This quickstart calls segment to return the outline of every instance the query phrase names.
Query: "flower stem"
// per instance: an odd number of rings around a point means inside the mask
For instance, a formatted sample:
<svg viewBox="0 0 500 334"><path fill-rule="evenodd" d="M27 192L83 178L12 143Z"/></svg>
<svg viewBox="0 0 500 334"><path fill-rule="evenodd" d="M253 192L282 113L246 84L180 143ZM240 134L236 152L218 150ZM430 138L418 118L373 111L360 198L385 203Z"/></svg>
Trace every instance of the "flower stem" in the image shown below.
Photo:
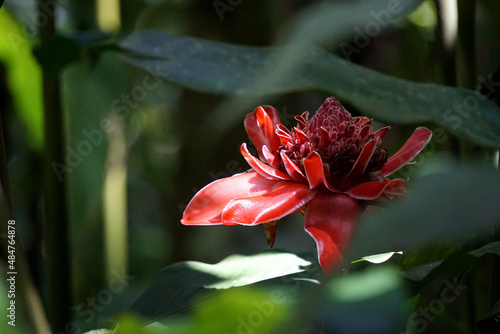
<svg viewBox="0 0 500 334"><path fill-rule="evenodd" d="M43 67L43 94L45 145L45 185L44 183L46 226L45 238L46 250L46 270L48 289L46 304L48 316L53 333L65 332L65 328L70 320L71 299L70 276L70 255L68 231L67 200L65 184L58 179L51 166L53 162L63 162L64 132L63 110L61 104L59 71L50 71ZM39 28L42 49L45 42L56 34L55 22L56 0L38 0L37 3L39 16L48 18Z"/></svg>

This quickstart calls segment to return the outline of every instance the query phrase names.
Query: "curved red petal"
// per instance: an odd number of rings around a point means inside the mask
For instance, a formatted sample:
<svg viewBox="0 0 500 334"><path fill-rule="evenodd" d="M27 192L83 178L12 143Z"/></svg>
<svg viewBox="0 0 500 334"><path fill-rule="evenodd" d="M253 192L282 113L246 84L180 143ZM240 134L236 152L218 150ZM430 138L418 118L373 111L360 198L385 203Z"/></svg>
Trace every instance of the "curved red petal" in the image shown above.
<svg viewBox="0 0 500 334"><path fill-rule="evenodd" d="M406 180L398 179L394 179L380 182L372 181L362 183L355 186L344 192L357 200L373 200L379 198L387 190L397 189L399 187L406 184Z"/></svg>
<svg viewBox="0 0 500 334"><path fill-rule="evenodd" d="M307 205L305 220L305 230L312 236L316 243L318 252L318 258L323 271L328 272L332 270L342 259L342 253L350 239L359 215L359 206L357 201L348 195L340 194L317 194Z"/></svg>
<svg viewBox="0 0 500 334"><path fill-rule="evenodd" d="M332 191L338 191L333 187L331 186L326 178L321 158L317 152L313 151L309 155L306 159L303 160L303 163L306 175L310 188L312 189L322 184L328 189Z"/></svg>
<svg viewBox="0 0 500 334"><path fill-rule="evenodd" d="M299 183L303 183L307 184L307 180L303 173L297 165L287 156L283 150L281 150L280 154L281 160L287 172L292 178L295 181Z"/></svg>
<svg viewBox="0 0 500 334"><path fill-rule="evenodd" d="M277 127L276 134L279 138L282 146L285 146L292 141L292 138L290 133L288 129L286 129L283 125L279 124Z"/></svg>
<svg viewBox="0 0 500 334"><path fill-rule="evenodd" d="M378 130L374 133L373 134L374 137L380 139L378 140L382 140L390 128L390 126L386 126Z"/></svg>
<svg viewBox="0 0 500 334"><path fill-rule="evenodd" d="M249 137L257 149L260 158L263 158L262 152L262 148L265 144L271 151L277 150L281 143L279 138L275 133L277 125L282 123L281 122L276 110L270 106L261 106L256 108L253 112L247 115L244 122L245 128Z"/></svg>
<svg viewBox="0 0 500 334"><path fill-rule="evenodd" d="M241 153L249 165L258 173L264 177L272 179L283 180L290 180L291 178L290 176L265 164L250 154L245 143L243 143L240 148Z"/></svg>
<svg viewBox="0 0 500 334"><path fill-rule="evenodd" d="M387 160L386 164L380 169L385 177L395 172L407 164L420 153L430 140L432 136L432 132L428 129L424 127L420 127L415 130L411 136L406 142L400 149L400 150Z"/></svg>
<svg viewBox="0 0 500 334"><path fill-rule="evenodd" d="M298 128L295 128L295 133L299 141L303 142L308 141L310 141L310 139L303 131Z"/></svg>
<svg viewBox="0 0 500 334"><path fill-rule="evenodd" d="M248 172L217 180L209 184L200 190L192 199L187 206L180 222L185 225L205 225L222 224L221 215L224 208L230 201L236 198L243 198L261 195L271 191L282 184L284 181L270 180L263 177L255 172Z"/></svg>
<svg viewBox="0 0 500 334"><path fill-rule="evenodd" d="M278 220L301 209L310 199L314 197L315 192L310 190L307 185L291 182L282 182L279 186L268 192L263 195L237 199L231 201L227 204L222 213L222 222L225 224L235 224L252 225L271 222Z"/></svg>
<svg viewBox="0 0 500 334"><path fill-rule="evenodd" d="M376 142L373 138L364 146L362 151L359 155L352 168L348 175L346 177L347 180L356 181L365 171L375 150L376 146Z"/></svg>
<svg viewBox="0 0 500 334"><path fill-rule="evenodd" d="M263 145L262 148L262 153L265 159L272 167L277 168L280 166L280 159L271 152L266 145Z"/></svg>

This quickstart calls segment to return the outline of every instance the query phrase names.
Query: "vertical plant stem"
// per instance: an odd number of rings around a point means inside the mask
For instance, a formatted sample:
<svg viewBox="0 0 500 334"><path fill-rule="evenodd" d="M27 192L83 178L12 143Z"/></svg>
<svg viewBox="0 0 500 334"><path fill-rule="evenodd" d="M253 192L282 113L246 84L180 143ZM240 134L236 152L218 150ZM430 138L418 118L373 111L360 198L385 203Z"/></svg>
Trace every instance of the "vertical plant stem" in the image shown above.
<svg viewBox="0 0 500 334"><path fill-rule="evenodd" d="M457 82L460 87L474 89L477 81L476 71L475 38L475 0L458 0L458 29L457 52L456 62L457 68Z"/></svg>
<svg viewBox="0 0 500 334"><path fill-rule="evenodd" d="M128 272L128 258L127 243L128 239L127 218L127 203L126 182L127 178L126 159L126 142L123 122L116 115L112 119L114 124L112 129L108 134L108 140L109 144L106 165L106 174L103 192L104 204L104 214L105 254L106 278L108 282L119 273Z"/></svg>
<svg viewBox="0 0 500 334"><path fill-rule="evenodd" d="M457 9L456 0L435 0L437 15L436 35L434 55L440 60L440 71L439 75L443 84L452 86L456 84L455 61L456 40L457 34Z"/></svg>
<svg viewBox="0 0 500 334"><path fill-rule="evenodd" d="M70 278L70 256L67 207L67 197L65 183L60 181L51 168L53 162L63 163L64 130L63 112L60 99L60 84L59 71L49 71L43 67L43 85L45 145L45 215L46 270L48 289L48 294L46 300L47 311L50 324L54 333L66 332L65 328L70 320L71 297ZM55 0L38 0L38 15L46 19L39 28L42 49L45 41L56 34L55 24L56 4Z"/></svg>
<svg viewBox="0 0 500 334"><path fill-rule="evenodd" d="M439 60L438 63L439 68L436 74L437 82L445 85L452 86L456 86L456 48L457 40L458 18L457 0L435 0L437 15L436 34L432 56ZM460 144L456 136L450 136L450 149L457 158L460 156Z"/></svg>
<svg viewBox="0 0 500 334"><path fill-rule="evenodd" d="M458 14L458 19L456 65L457 85L462 88L473 89L475 88L477 78L476 73L476 59L475 36L475 0L457 0ZM466 292L467 301L466 305L468 317L468 326L471 333L475 332L475 326L477 313L476 310L477 308L475 296L477 287L477 278L475 272L471 272L467 277L469 289ZM462 159L466 160L477 154L477 148L461 140L460 147Z"/></svg>
<svg viewBox="0 0 500 334"><path fill-rule="evenodd" d="M457 83L459 87L470 89L474 89L477 81L476 71L475 38L475 0L457 0L458 10L458 27L457 50L456 59L457 79ZM460 144L462 159L469 159L477 155L478 148L462 141Z"/></svg>

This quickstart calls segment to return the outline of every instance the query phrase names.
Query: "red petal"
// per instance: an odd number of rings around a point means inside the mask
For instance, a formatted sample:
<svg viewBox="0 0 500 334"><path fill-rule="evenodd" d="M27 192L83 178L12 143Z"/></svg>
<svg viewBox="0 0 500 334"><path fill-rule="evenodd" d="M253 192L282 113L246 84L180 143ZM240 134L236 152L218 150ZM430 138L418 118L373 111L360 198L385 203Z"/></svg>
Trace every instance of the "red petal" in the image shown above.
<svg viewBox="0 0 500 334"><path fill-rule="evenodd" d="M301 209L316 193L310 190L307 185L291 182L282 182L279 186L271 191L259 196L236 199L229 202L222 212L222 220L224 224L233 224L254 225L278 220Z"/></svg>
<svg viewBox="0 0 500 334"><path fill-rule="evenodd" d="M303 142L308 141L310 141L309 137L301 130L298 128L294 128L296 135L298 140Z"/></svg>
<svg viewBox="0 0 500 334"><path fill-rule="evenodd" d="M263 158L262 151L262 146L265 145L272 151L277 150L280 145L280 141L275 132L277 125L282 123L281 122L275 109L269 106L260 106L251 113L246 116L245 121L245 128L251 140L257 149L260 158Z"/></svg>
<svg viewBox="0 0 500 334"><path fill-rule="evenodd" d="M239 198L243 198L261 195L271 191L282 184L283 181L270 180L261 176L255 172L248 172L217 180L207 185L198 192L189 203L184 212L181 222L186 225L204 225L221 224L221 214L224 208L232 199Z"/></svg>
<svg viewBox="0 0 500 334"><path fill-rule="evenodd" d="M328 189L332 191L338 191L330 185L326 178L321 158L317 152L314 151L309 154L307 158L303 160L304 167L306 174L307 179L310 187L312 189L322 184Z"/></svg>
<svg viewBox="0 0 500 334"><path fill-rule="evenodd" d="M297 121L298 123L298 127L301 129L305 127L307 123L308 115L309 117L309 113L307 110L300 115L298 115L294 117Z"/></svg>
<svg viewBox="0 0 500 334"><path fill-rule="evenodd" d="M280 167L280 161L278 157L276 156L271 152L269 150L265 144L263 147L262 145L262 153L265 159L272 167L277 168L279 165Z"/></svg>
<svg viewBox="0 0 500 334"><path fill-rule="evenodd" d="M344 192L356 199L363 200L372 200L376 199L382 195L385 191L390 189L394 189L406 183L406 180L398 179L390 180L383 182L377 182L371 181L362 183L355 186Z"/></svg>
<svg viewBox="0 0 500 334"><path fill-rule="evenodd" d="M307 183L307 179L299 168L284 152L283 150L280 152L281 160L289 176L290 175L291 176L293 180L299 183Z"/></svg>
<svg viewBox="0 0 500 334"><path fill-rule="evenodd" d="M329 195L323 194L317 194L307 205L305 220L305 230L312 236L316 243L318 252L318 258L323 271L328 272L332 270L342 259L342 253L350 239L359 214L359 206L357 201L348 195L340 194L333 194Z"/></svg>
<svg viewBox="0 0 500 334"><path fill-rule="evenodd" d="M277 127L276 134L279 138L282 145L285 146L289 143L291 142L292 138L290 133L288 129L286 129L283 125L279 124Z"/></svg>
<svg viewBox="0 0 500 334"><path fill-rule="evenodd" d="M386 164L380 169L385 177L395 172L407 164L420 153L430 140L432 136L432 132L428 129L424 127L420 127L415 130L411 136L406 142L400 149L400 150L387 160Z"/></svg>
<svg viewBox="0 0 500 334"><path fill-rule="evenodd" d="M378 138L380 140L384 139L383 138L390 128L390 126L386 126L388 127L384 127L378 130L373 134L375 138Z"/></svg>
<svg viewBox="0 0 500 334"><path fill-rule="evenodd" d="M240 148L241 153L249 165L257 172L264 177L272 179L283 180L290 180L291 178L290 176L265 164L261 161L251 155L246 146L246 143L243 143Z"/></svg>
<svg viewBox="0 0 500 334"><path fill-rule="evenodd" d="M354 182L364 173L376 148L376 141L372 139L364 146L362 151L358 157L349 173L346 177L346 179Z"/></svg>

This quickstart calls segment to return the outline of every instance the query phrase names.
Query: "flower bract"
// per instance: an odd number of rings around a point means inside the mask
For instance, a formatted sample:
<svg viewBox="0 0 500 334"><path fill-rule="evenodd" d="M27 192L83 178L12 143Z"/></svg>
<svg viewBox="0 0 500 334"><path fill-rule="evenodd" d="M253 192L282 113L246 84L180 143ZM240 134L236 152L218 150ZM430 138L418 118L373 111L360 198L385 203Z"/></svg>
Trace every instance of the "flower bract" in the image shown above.
<svg viewBox="0 0 500 334"><path fill-rule="evenodd" d="M245 128L257 151L257 157L251 154L245 143L241 145L240 152L253 170L214 181L200 190L188 204L181 221L184 225L212 225L217 224L264 225L269 244L273 245L278 223L283 217L299 211L305 219L305 229L316 242L319 262L325 272L332 270L342 259L342 255L357 225L362 208L369 204L407 194L406 179L389 179L388 177L412 161L431 139L432 132L424 127L417 128L403 146L390 158L381 142L390 127L385 127L374 132L369 117L352 117L336 98L328 98L310 119L307 111L296 117L297 126L288 130L282 123L276 110L269 106L260 106L245 117Z"/></svg>

